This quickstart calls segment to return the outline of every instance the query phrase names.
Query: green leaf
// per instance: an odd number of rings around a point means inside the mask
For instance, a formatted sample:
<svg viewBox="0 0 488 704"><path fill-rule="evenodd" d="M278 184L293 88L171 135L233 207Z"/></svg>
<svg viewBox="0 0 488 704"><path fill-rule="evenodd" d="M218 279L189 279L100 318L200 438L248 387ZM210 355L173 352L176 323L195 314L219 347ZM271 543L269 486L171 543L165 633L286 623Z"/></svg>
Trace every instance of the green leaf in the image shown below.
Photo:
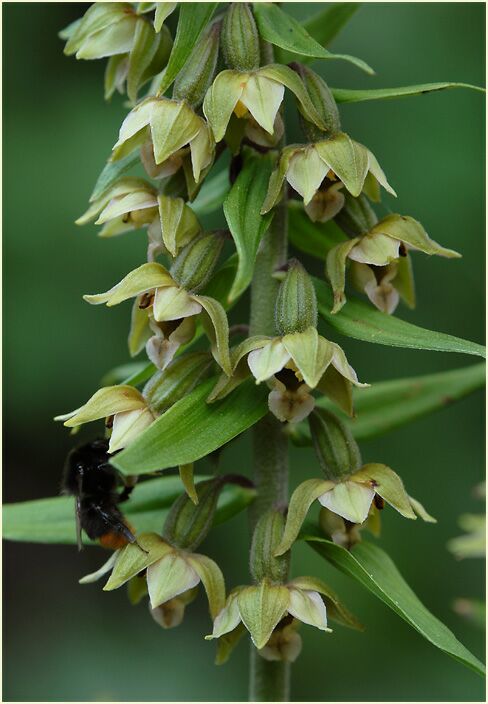
<svg viewBox="0 0 488 704"><path fill-rule="evenodd" d="M75 509L73 497L62 496L50 498L3 505L3 538L10 540L43 543L76 544ZM160 532L167 514L172 504L184 491L179 476L168 476L141 482L136 486L129 500L120 505L123 512L137 532ZM219 498L215 524L224 522L247 506L254 497L254 490L229 484L224 487ZM98 544L83 536L86 544ZM202 480L210 477L201 476Z"/></svg>
<svg viewBox="0 0 488 704"><path fill-rule="evenodd" d="M425 329L379 311L362 301L358 300L349 300L339 313L333 315L330 311L333 306L333 296L329 286L323 281L314 278L314 283L317 295L319 313L329 325L343 335L367 342L384 345L407 348L460 353L485 357L486 353L485 346L446 334Z"/></svg>
<svg viewBox="0 0 488 704"><path fill-rule="evenodd" d="M168 63L162 75L161 81L157 94L162 95L170 87L179 72L184 66L199 38L213 14L218 4L219 3L202 3L187 2L179 4L179 12L180 12L176 35L172 51L170 55Z"/></svg>
<svg viewBox="0 0 488 704"><path fill-rule="evenodd" d="M374 74L373 70L362 60L352 56L339 54L333 54L324 48L294 19L275 4L263 2L257 2L252 5L260 34L263 39L291 53L314 58L329 59L340 59L348 61L369 74Z"/></svg>
<svg viewBox="0 0 488 704"><path fill-rule="evenodd" d="M289 225L289 240L294 247L299 250L316 258L326 261L328 252L337 245L347 241L348 238L333 220L324 223L312 222L304 210L302 204L297 201L289 201L288 207Z"/></svg>
<svg viewBox="0 0 488 704"><path fill-rule="evenodd" d="M131 168L139 163L139 152L129 154L124 158L114 162L108 161L98 178L93 191L90 197L90 202L97 200L116 180Z"/></svg>
<svg viewBox="0 0 488 704"><path fill-rule="evenodd" d="M321 45L326 48L337 35L342 28L357 11L360 7L362 3L347 2L335 4L318 12L303 22L302 27Z"/></svg>
<svg viewBox="0 0 488 704"><path fill-rule="evenodd" d="M257 252L261 239L269 227L273 215L272 211L261 217L260 212L266 195L271 171L271 162L268 156L254 156L247 159L244 166L226 198L224 204L224 213L230 230L235 242L238 256L238 266L235 278L228 297L230 302L237 299L248 287L252 279L255 260Z"/></svg>
<svg viewBox="0 0 488 704"><path fill-rule="evenodd" d="M407 584L388 555L376 545L363 541L355 546L351 552L325 539L307 533L302 536L315 550L338 569L359 582L414 628L425 638L441 650L479 674L483 675L485 670L483 664L460 643L449 629L430 613Z"/></svg>
<svg viewBox="0 0 488 704"><path fill-rule="evenodd" d="M218 173L211 177L206 178L196 198L191 204L191 208L199 217L213 212L221 206L230 188L229 177L227 169L223 169Z"/></svg>
<svg viewBox="0 0 488 704"><path fill-rule="evenodd" d="M452 88L464 88L471 89L476 91L485 92L485 88L479 87L471 84L451 82L438 82L401 87L380 89L357 90L351 89L330 88L337 103L345 103L360 102L372 100L396 98L405 96L420 95L431 92Z"/></svg>
<svg viewBox="0 0 488 704"><path fill-rule="evenodd" d="M268 409L266 400L267 390L250 382L243 384L230 395L224 399L211 404L206 404L206 398L217 381L215 377L198 386L190 395L176 403L165 413L161 416L127 448L113 458L111 463L124 474L140 474L190 463L207 455L225 444L255 423L264 416Z"/></svg>
<svg viewBox="0 0 488 704"><path fill-rule="evenodd" d="M139 376L148 366L147 362L143 361L138 362L131 362L114 367L104 374L100 382L101 387L119 384L127 384L127 379L131 379L136 376ZM138 385L131 382L130 385Z"/></svg>
<svg viewBox="0 0 488 704"><path fill-rule="evenodd" d="M433 374L381 382L374 384L369 389L355 389L353 393L356 418L352 420L334 408L344 422L349 424L356 440L363 440L381 435L430 413L441 409L485 385L485 362L465 368ZM320 407L333 408L333 404L325 398L318 401Z"/></svg>

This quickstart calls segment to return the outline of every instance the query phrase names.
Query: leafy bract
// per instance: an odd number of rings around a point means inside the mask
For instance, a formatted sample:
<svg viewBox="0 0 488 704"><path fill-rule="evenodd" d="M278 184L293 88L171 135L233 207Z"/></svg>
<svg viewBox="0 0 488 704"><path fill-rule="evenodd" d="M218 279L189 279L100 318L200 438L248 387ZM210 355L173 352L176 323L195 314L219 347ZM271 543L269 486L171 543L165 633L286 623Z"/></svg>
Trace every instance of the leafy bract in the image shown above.
<svg viewBox="0 0 488 704"><path fill-rule="evenodd" d="M192 210L199 216L205 215L213 212L221 206L230 187L228 172L226 169L222 169L221 171L212 176L205 179L201 188L197 196L191 205Z"/></svg>
<svg viewBox="0 0 488 704"><path fill-rule="evenodd" d="M433 374L374 383L367 389L354 389L353 393L355 417L351 419L334 407L330 400L324 397L317 401L318 406L334 410L351 429L356 440L364 440L379 436L430 413L443 408L484 386L486 374L485 362L464 368ZM293 433L292 438L299 444L306 444L311 442L310 434L307 423L300 423Z"/></svg>
<svg viewBox="0 0 488 704"><path fill-rule="evenodd" d="M115 181L130 169L139 163L139 152L129 154L125 157L115 162L109 161L107 163L100 174L90 197L90 202L97 200Z"/></svg>
<svg viewBox="0 0 488 704"><path fill-rule="evenodd" d="M302 536L318 553L340 570L364 586L434 645L444 652L481 675L485 674L483 664L458 641L452 632L433 615L426 608L407 584L391 559L385 552L374 544L363 541L359 543L350 551L332 542L314 534L313 527L310 534L307 529Z"/></svg>
<svg viewBox="0 0 488 704"><path fill-rule="evenodd" d="M477 343L469 341L450 335L422 328L374 309L365 302L358 300L349 300L338 314L330 314L333 306L333 295L328 285L322 281L314 278L319 313L329 325L343 335L367 342L390 346L437 351L460 353L485 357L486 353L485 347Z"/></svg>
<svg viewBox="0 0 488 704"><path fill-rule="evenodd" d="M396 98L416 95L420 95L436 91L454 88L464 88L471 89L476 91L485 92L484 88L470 84L454 82L438 82L409 86L380 89L366 89L362 90L330 88L337 103L345 103L360 102L372 100Z"/></svg>
<svg viewBox="0 0 488 704"><path fill-rule="evenodd" d="M230 395L224 399L208 405L206 399L218 379L213 378L200 385L189 395L176 403L160 417L127 448L112 458L111 463L123 473L128 475L139 474L191 463L207 455L225 444L258 421L267 411L266 390L249 382L244 383Z"/></svg>
<svg viewBox="0 0 488 704"><path fill-rule="evenodd" d="M302 205L296 201L290 201L288 205L288 211L289 223L288 230L290 243L297 249L316 258L326 261L328 252L335 246L349 240L343 232L333 220L323 223L313 223L305 212Z"/></svg>
<svg viewBox="0 0 488 704"><path fill-rule="evenodd" d="M184 66L199 38L213 14L218 4L219 3L202 3L186 2L180 4L179 9L180 14L175 38L173 47L166 67L162 74L160 83L158 89L158 94L161 95L170 87L179 72Z"/></svg>
<svg viewBox="0 0 488 704"><path fill-rule="evenodd" d="M305 28L284 11L276 3L256 2L254 6L254 13L261 37L271 43L294 54L323 59L340 59L348 61L370 74L375 73L363 60L347 55L332 54L322 46L309 34Z"/></svg>
<svg viewBox="0 0 488 704"><path fill-rule="evenodd" d="M238 256L238 265L235 279L229 294L229 300L232 301L239 297L251 282L253 274L254 264L259 244L271 221L274 213L269 213L264 216L259 215L266 195L271 169L271 162L268 156L249 156L244 166L226 198L224 204L224 213L230 230L235 242Z"/></svg>
<svg viewBox="0 0 488 704"><path fill-rule="evenodd" d="M74 499L68 496L57 497L3 505L3 538L11 540L43 543L76 544L76 537ZM160 532L170 506L184 492L179 476L168 476L142 482L135 487L130 499L122 504L121 508L136 532ZM219 523L227 520L247 506L254 496L253 490L230 484L224 487L219 499L215 523ZM86 544L96 544L88 539L84 536ZM209 477L197 477L201 480Z"/></svg>
<svg viewBox="0 0 488 704"><path fill-rule="evenodd" d="M321 10L316 13L302 23L303 28L320 44L324 47L327 47L337 35L342 28L357 11L360 7L362 3L348 2L336 3ZM308 56L303 58L307 60Z"/></svg>

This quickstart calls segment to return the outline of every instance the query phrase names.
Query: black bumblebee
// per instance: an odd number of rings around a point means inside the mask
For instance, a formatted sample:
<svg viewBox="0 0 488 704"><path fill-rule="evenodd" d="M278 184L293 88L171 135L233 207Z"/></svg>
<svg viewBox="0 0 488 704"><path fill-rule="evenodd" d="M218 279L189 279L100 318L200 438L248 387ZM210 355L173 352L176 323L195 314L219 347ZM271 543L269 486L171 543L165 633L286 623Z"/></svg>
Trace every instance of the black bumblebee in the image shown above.
<svg viewBox="0 0 488 704"><path fill-rule="evenodd" d="M98 539L101 545L115 550L129 543L137 542L130 526L117 506L129 497L133 487L125 486L120 494L117 490L121 477L109 463L108 440L98 439L75 448L69 453L65 465L62 483L62 492L75 497L76 526L78 549L82 550L81 531L84 530L91 540Z"/></svg>

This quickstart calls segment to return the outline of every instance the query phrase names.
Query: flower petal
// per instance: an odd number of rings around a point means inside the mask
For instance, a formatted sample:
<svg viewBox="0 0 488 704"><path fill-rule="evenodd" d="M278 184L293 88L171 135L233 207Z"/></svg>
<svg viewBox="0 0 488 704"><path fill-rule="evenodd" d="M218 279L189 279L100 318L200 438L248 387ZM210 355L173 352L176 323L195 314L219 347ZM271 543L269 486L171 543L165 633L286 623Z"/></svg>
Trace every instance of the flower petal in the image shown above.
<svg viewBox="0 0 488 704"><path fill-rule="evenodd" d="M354 523L362 523L366 520L375 492L372 487L357 483L353 481L348 480L339 483L332 489L319 496L319 503L333 512Z"/></svg>
<svg viewBox="0 0 488 704"><path fill-rule="evenodd" d="M382 234L406 244L413 249L424 252L429 255L437 255L449 258L458 258L461 256L458 252L443 247L429 237L420 222L411 217L393 214L384 218L372 228L371 234L375 236Z"/></svg>
<svg viewBox="0 0 488 704"><path fill-rule="evenodd" d="M110 577L103 589L107 592L118 588L145 569L150 565L159 560L166 554L174 549L166 543L162 538L155 533L144 533L137 536L137 543L128 544L123 548L117 551L117 557L114 568Z"/></svg>
<svg viewBox="0 0 488 704"><path fill-rule="evenodd" d="M230 70L220 72L208 90L205 97L203 105L203 111L214 135L215 142L221 141L224 136L231 116L237 103L241 97L244 88L250 74Z"/></svg>
<svg viewBox="0 0 488 704"><path fill-rule="evenodd" d="M348 191L355 197L359 196L362 190L368 169L368 150L362 145L354 141L346 133L339 133L331 138L315 144L315 148L321 158L342 182Z"/></svg>
<svg viewBox="0 0 488 704"><path fill-rule="evenodd" d="M282 150L279 162L277 167L272 173L269 181L267 194L261 210L261 215L265 214L271 210L277 202L280 196L284 179L285 179L288 169L290 161L295 153L296 153L297 147L293 146L288 146Z"/></svg>
<svg viewBox="0 0 488 704"><path fill-rule="evenodd" d="M132 271L117 284L105 293L88 295L83 296L84 300L92 304L97 305L105 303L110 307L128 299L159 287L174 286L175 284L172 278L168 272L161 264L155 262L151 262L142 265L136 269Z"/></svg>
<svg viewBox="0 0 488 704"><path fill-rule="evenodd" d="M188 317L199 314L202 310L202 306L189 295L186 290L175 285L162 288L157 288L154 296L153 311L154 319L159 322L175 320Z"/></svg>
<svg viewBox="0 0 488 704"><path fill-rule="evenodd" d="M346 301L345 292L345 280L346 262L351 250L360 239L354 238L334 247L328 252L326 262L326 273L329 279L333 291L334 299L334 304L331 313L335 314L340 311Z"/></svg>
<svg viewBox="0 0 488 704"><path fill-rule="evenodd" d="M287 180L290 184L303 198L305 206L309 204L329 170L312 146L308 148L296 151L290 160L286 175Z"/></svg>
<svg viewBox="0 0 488 704"><path fill-rule="evenodd" d="M140 435L145 429L151 425L154 420L154 416L148 408L115 413L114 418L108 451L110 454L122 449L128 445Z"/></svg>
<svg viewBox="0 0 488 704"><path fill-rule="evenodd" d="M242 620L249 633L256 648L260 649L267 643L274 629L288 609L289 601L289 593L287 588L283 586L272 585L265 581L258 586L247 587L238 594L237 599Z"/></svg>
<svg viewBox="0 0 488 704"><path fill-rule="evenodd" d="M172 551L148 567L147 572L147 577L148 589L151 605L153 609L163 603L196 586L200 581L200 577L187 560L182 557L175 551Z"/></svg>
<svg viewBox="0 0 488 704"><path fill-rule="evenodd" d="M282 339L282 344L291 357L296 366L302 375L305 382L311 389L316 387L325 371L331 362L335 352L334 346L324 338L318 334L317 330L313 326L302 332L285 335Z"/></svg>
<svg viewBox="0 0 488 704"><path fill-rule="evenodd" d="M281 338L273 338L269 343L259 349L253 350L248 356L248 364L255 379L257 384L268 379L273 376L283 368L290 359L290 355L282 343Z"/></svg>
<svg viewBox="0 0 488 704"><path fill-rule="evenodd" d="M271 79L257 73L251 75L245 85L240 100L244 104L260 126L269 134L273 134L275 119L284 96L284 86L277 82Z"/></svg>
<svg viewBox="0 0 488 704"><path fill-rule="evenodd" d="M200 554L192 554L188 557L188 561L198 575L205 589L209 605L210 615L215 619L225 606L225 584L223 575L217 564L209 558Z"/></svg>
<svg viewBox="0 0 488 704"><path fill-rule="evenodd" d="M331 343L334 348L334 354L332 360L332 364L341 375L358 387L367 387L371 385L359 382L355 371L349 364L345 354L341 347L335 343Z"/></svg>
<svg viewBox="0 0 488 704"><path fill-rule="evenodd" d="M312 503L320 496L334 487L334 482L321 479L310 479L302 483L296 488L291 497L289 504L285 527L281 541L275 552L276 556L284 554L292 545L299 533L308 511Z"/></svg>
<svg viewBox="0 0 488 704"><path fill-rule="evenodd" d="M127 214L133 211L156 207L158 202L155 195L152 190L140 190L113 198L100 214L95 224L102 224L121 215Z"/></svg>
<svg viewBox="0 0 488 704"><path fill-rule="evenodd" d="M386 177L377 160L373 153L367 149L368 155L368 171L372 174L385 190L391 194L396 197L397 194L387 181Z"/></svg>
<svg viewBox="0 0 488 704"><path fill-rule="evenodd" d="M83 577L79 580L79 584L83 584L92 583L96 581L106 574L107 572L111 571L116 561L118 554L115 550L110 557L99 569L94 572Z"/></svg>
<svg viewBox="0 0 488 704"><path fill-rule="evenodd" d="M161 98L156 103L153 110L150 123L154 154L155 164L161 164L180 149L191 142L197 135L203 124L202 118L198 117L186 102L177 101Z"/></svg>
<svg viewBox="0 0 488 704"><path fill-rule="evenodd" d="M316 627L325 631L332 632L327 626L327 615L325 603L319 593L315 591L311 591L294 588L289 588L290 602L288 606L288 613L302 622Z"/></svg>
<svg viewBox="0 0 488 704"><path fill-rule="evenodd" d="M224 308L217 300L207 296L201 296L193 295L193 300L203 307L206 313L202 315L202 321L205 331L211 342L212 348L212 353L217 362L227 375L231 377L232 371L229 347L229 330L227 318Z"/></svg>
<svg viewBox="0 0 488 704"><path fill-rule="evenodd" d="M348 255L350 259L357 262L379 266L385 266L399 258L400 241L394 239L379 232L377 233L370 233L360 238L356 245L350 251Z"/></svg>
<svg viewBox="0 0 488 704"><path fill-rule="evenodd" d="M239 591L235 591L230 594L225 605L214 619L213 630L212 634L205 637L208 640L219 638L225 634L231 632L237 627L241 620L237 598Z"/></svg>
<svg viewBox="0 0 488 704"><path fill-rule="evenodd" d="M146 408L146 403L141 393L134 387L127 385L116 385L99 389L84 405L75 411L65 415L56 417L55 420L65 420L64 426L68 427L75 427L84 423L89 422L127 411Z"/></svg>
<svg viewBox="0 0 488 704"><path fill-rule="evenodd" d="M363 483L368 482L372 484L373 490L402 515L407 518L416 519L416 516L411 507L409 498L406 492L402 481L398 475L390 468L383 464L371 463L365 465L351 476L351 480Z"/></svg>

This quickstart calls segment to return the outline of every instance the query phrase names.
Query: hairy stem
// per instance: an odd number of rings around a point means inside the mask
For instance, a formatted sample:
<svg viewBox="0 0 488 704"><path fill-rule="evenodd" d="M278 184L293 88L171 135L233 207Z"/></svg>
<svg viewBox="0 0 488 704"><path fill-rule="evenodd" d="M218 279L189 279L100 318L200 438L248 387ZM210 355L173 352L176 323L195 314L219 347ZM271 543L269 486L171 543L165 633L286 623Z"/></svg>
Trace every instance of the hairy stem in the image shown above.
<svg viewBox="0 0 488 704"><path fill-rule="evenodd" d="M283 433L281 423L269 414L254 427L253 450L254 480L257 488L257 496L250 509L250 525L252 531L260 516L273 506L285 506L288 498L288 457L287 436ZM285 199L275 210L274 218L268 231L264 237L257 257L251 292L251 306L250 335L275 335L274 309L279 283L271 274L286 262L287 254L287 208ZM289 701L289 663L265 661L258 653L255 647L251 646L251 660L249 701Z"/></svg>

